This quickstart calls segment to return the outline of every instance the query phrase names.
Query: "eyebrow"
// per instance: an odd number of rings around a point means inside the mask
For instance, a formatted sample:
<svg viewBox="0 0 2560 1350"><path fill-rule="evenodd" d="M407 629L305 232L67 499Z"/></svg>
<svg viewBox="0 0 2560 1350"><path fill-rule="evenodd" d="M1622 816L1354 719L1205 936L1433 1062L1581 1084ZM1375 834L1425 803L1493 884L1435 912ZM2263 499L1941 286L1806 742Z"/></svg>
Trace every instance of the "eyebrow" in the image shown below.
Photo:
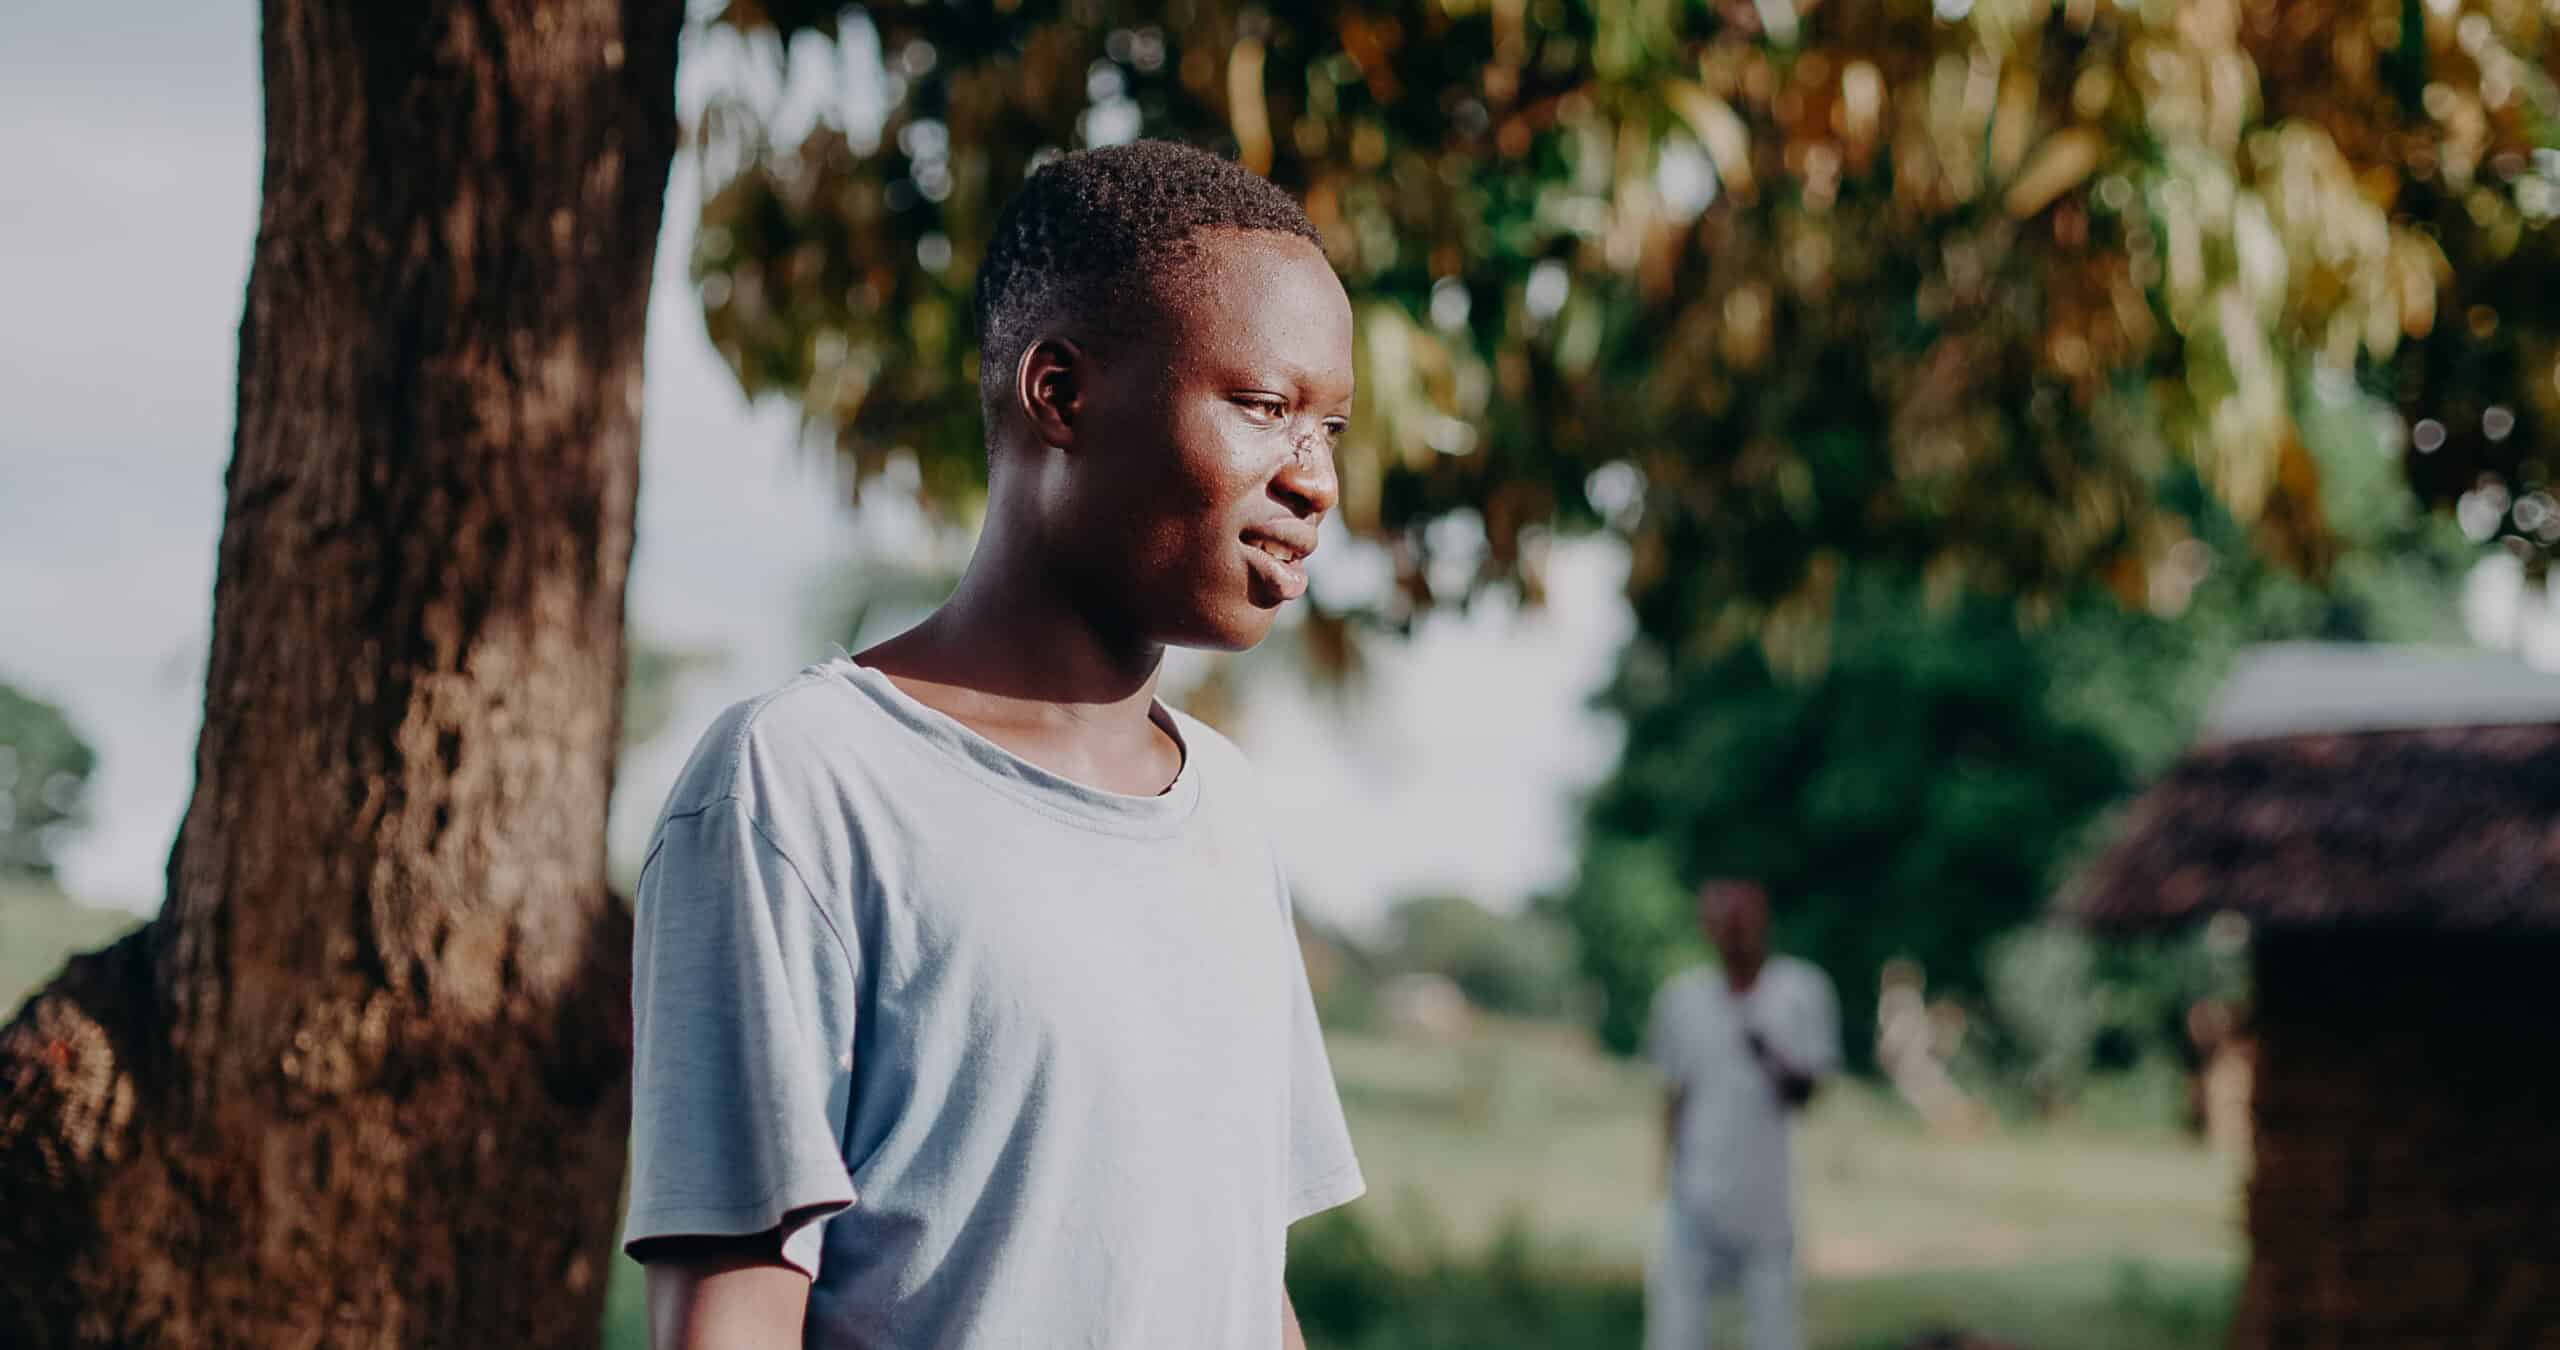
<svg viewBox="0 0 2560 1350"><path fill-rule="evenodd" d="M1126 328L1112 335L1117 341L1153 349L1167 356L1169 366L1179 363L1196 363L1213 378L1225 384L1238 381L1250 385L1276 378L1303 392L1321 382L1317 371L1276 352L1266 356L1234 360L1177 342L1171 324ZM1347 406L1356 393L1356 372L1352 372L1340 397Z"/></svg>
<svg viewBox="0 0 2560 1350"><path fill-rule="evenodd" d="M1257 375L1277 377L1303 394L1312 391L1323 382L1317 372L1285 358L1273 358L1268 369L1256 372ZM1355 380L1347 382L1339 397L1347 404L1354 395Z"/></svg>

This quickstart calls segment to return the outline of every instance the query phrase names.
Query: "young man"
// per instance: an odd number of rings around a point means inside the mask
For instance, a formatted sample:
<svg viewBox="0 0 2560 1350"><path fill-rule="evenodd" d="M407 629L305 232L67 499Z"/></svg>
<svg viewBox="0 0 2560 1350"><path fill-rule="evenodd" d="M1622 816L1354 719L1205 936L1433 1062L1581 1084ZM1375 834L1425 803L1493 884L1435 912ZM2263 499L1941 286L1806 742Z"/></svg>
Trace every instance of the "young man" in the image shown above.
<svg viewBox="0 0 2560 1350"><path fill-rule="evenodd" d="M655 1346L1258 1350L1300 1343L1281 1283L1286 1226L1362 1192L1298 956L1287 894L1248 767L1228 741L1154 699L1166 647L1250 648L1306 585L1302 567L1338 491L1331 458L1353 396L1351 311L1302 211L1269 183L1214 156L1160 142L1069 155L1037 172L1002 214L977 279L990 496L978 550L951 600L916 629L732 710L706 735L668 803L638 889L633 1173L625 1243L646 1266Z"/></svg>
<svg viewBox="0 0 2560 1350"><path fill-rule="evenodd" d="M1646 1051L1667 1085L1666 1138L1670 1195L1647 1273L1646 1350L1699 1350L1706 1344L1710 1295L1737 1285L1742 1293L1751 1350L1800 1350L1792 1207L1791 1119L1840 1060L1837 1002L1827 978L1811 964L1768 953L1768 896L1756 882L1717 879L1699 891L1699 922L1721 959L1720 967L1696 967L1663 984L1652 1007Z"/></svg>

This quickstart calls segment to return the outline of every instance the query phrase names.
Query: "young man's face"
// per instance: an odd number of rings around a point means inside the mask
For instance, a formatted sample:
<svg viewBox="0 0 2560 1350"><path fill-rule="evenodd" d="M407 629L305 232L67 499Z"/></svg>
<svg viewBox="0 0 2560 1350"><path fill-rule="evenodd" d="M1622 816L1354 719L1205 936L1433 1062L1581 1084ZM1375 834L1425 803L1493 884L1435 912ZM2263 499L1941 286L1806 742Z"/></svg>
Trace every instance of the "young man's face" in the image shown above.
<svg viewBox="0 0 2560 1350"><path fill-rule="evenodd" d="M1248 649L1268 634L1278 607L1304 593L1304 559L1315 547L1317 525L1339 495L1333 456L1354 396L1352 317L1347 297L1320 250L1305 239L1274 233L1221 231L1200 240L1208 255L1195 278L1146 317L1121 320L1138 333L1096 354L1077 414L1077 445L1062 515L1075 537L1061 541L1091 593L1102 595L1139 637L1166 644L1226 650Z"/></svg>

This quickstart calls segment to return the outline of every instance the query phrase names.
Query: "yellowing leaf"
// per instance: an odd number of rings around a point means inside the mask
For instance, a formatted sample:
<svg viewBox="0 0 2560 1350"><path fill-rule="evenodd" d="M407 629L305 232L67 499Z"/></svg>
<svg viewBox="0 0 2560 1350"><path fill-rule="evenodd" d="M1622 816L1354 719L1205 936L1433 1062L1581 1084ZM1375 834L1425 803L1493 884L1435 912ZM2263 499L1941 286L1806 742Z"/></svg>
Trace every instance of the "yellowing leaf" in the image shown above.
<svg viewBox="0 0 2560 1350"><path fill-rule="evenodd" d="M2011 183L2003 200L2009 215L2022 219L2036 214L2087 179L2101 162L2105 144L2097 132L2087 127L2072 127L2056 132L2039 146L2017 178Z"/></svg>
<svg viewBox="0 0 2560 1350"><path fill-rule="evenodd" d="M1716 170L1722 192L1741 201L1750 201L1754 191L1748 128L1730 105L1702 86L1689 81L1670 81L1663 91L1672 109L1700 140Z"/></svg>

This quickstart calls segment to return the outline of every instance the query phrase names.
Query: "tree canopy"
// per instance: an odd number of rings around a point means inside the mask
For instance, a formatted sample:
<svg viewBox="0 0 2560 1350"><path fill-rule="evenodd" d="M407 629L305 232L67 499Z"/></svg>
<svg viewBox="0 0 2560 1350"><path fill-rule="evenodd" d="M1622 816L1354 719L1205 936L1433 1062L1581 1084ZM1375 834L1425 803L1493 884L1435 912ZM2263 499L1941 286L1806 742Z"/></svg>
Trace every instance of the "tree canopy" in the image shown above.
<svg viewBox="0 0 2560 1350"><path fill-rule="evenodd" d="M1753 876L1772 890L1780 945L1824 965L1840 991L1849 1044L1862 1053L1872 1033L1878 969L1894 957L1919 961L1933 988L1981 996L1997 940L2034 921L2106 810L2182 751L2232 656L2246 643L2283 639L2441 641L2458 636L2452 599L2474 550L2448 523L2420 515L2410 497L2354 482L2356 471L2386 478L2372 400L2348 388L2305 395L2303 424L2311 457L2332 467L2322 508L2339 550L2327 580L2317 586L2243 548L2239 523L2214 508L2192 476L2163 495L2200 525L2174 589L2134 611L2083 590L2031 631L1986 596L1933 608L1920 576L1882 564L1854 568L1843 582L1818 671L1789 675L1752 643L1707 655L1641 642L1629 652L1607 702L1628 723L1627 751L1591 801L1582 871L1558 906L1578 935L1585 971L1605 995L1599 1030L1615 1048L1633 1047L1655 982L1701 955L1690 890L1710 875Z"/></svg>
<svg viewBox="0 0 2560 1350"><path fill-rule="evenodd" d="M1758 872L1787 899L1786 939L1831 967L1860 1033L1881 959L1915 955L1946 985L1977 988L1985 940L2032 915L2088 821L2176 748L2230 646L2256 637L2389 635L2437 618L2465 549L2412 510L2442 507L2542 567L2560 534L2550 481L2560 382L2560 10L2530 0L1410 0L1379 4L1028 0L907 6L736 0L720 16L736 60L699 127L706 194L695 262L711 335L748 392L796 398L862 482L886 481L966 518L981 469L967 290L997 205L1045 155L1143 134L1230 152L1302 198L1354 300L1362 392L1341 462L1346 524L1387 551L1397 584L1357 614L1393 624L1492 584L1537 593L1542 543L1555 529L1610 528L1630 541L1637 633L1610 701L1629 726L1629 754L1595 801L1583 874L1563 903L1623 1043L1656 976L1691 947L1686 887L1710 871ZM779 91L877 61L876 120L831 104L795 123ZM1345 611L1315 617L1338 654Z"/></svg>
<svg viewBox="0 0 2560 1350"><path fill-rule="evenodd" d="M1371 608L1390 621L1496 583L1535 586L1546 530L1607 523L1637 548L1631 589L1650 637L1724 646L1756 634L1783 664L1817 643L1848 561L1889 561L1944 598L1960 589L2025 598L2032 607L2095 577L2138 604L2203 526L2163 485L2184 470L2206 486L2203 504L2241 524L2241 545L2316 576L2338 553L2305 448L2302 387L2314 369L2360 380L2396 404L2400 427L2388 448L2429 500L2462 500L2467 523L2538 555L2560 536L2546 429L2560 425L2560 18L2531 0L1443 0L1356 5L1183 0L862 5L736 0L719 17L738 40L699 130L706 198L694 261L714 340L748 391L798 399L864 481L888 474L966 513L981 467L967 289L996 206L1043 156L1134 135L1170 136L1218 148L1271 175L1305 202L1354 296L1362 406L1343 452L1344 517L1396 560L1396 592ZM859 68L876 53L878 125L832 101L805 127L783 125L784 81ZM1476 559L1455 597L1433 554L1464 547Z"/></svg>

